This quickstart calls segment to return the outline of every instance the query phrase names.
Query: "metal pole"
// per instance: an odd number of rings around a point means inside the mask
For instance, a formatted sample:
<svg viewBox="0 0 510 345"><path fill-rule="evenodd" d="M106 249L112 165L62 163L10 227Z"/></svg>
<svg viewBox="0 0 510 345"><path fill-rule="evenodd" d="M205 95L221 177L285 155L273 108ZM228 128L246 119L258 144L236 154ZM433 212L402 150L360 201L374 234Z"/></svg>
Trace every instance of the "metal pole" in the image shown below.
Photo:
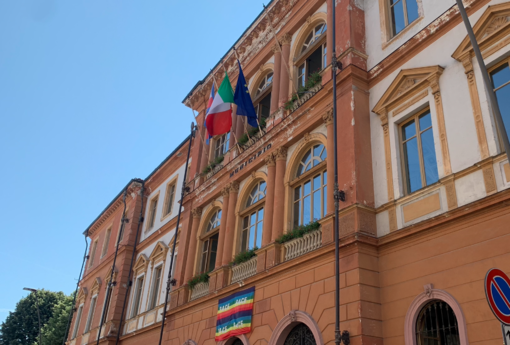
<svg viewBox="0 0 510 345"><path fill-rule="evenodd" d="M133 249L133 253L132 253L130 265L124 298L122 309L121 316L119 323L119 327L117 331L116 341L115 344L118 345L122 330L122 325L124 320L125 310L126 304L130 289L131 283L132 271L134 260L136 253L139 235L141 225L143 221L144 207L143 208L144 203L145 181L140 180L137 182L141 182L142 185L140 194L141 200L141 204L138 222Z"/></svg>
<svg viewBox="0 0 510 345"><path fill-rule="evenodd" d="M464 6L461 0L456 0L458 7L466 28L479 66L481 70L485 86L488 96L489 105L492 109L496 121L499 134L503 142L504 148L508 156L510 153L510 144L503 120L490 77L483 58L477 41Z"/></svg>
<svg viewBox="0 0 510 345"><path fill-rule="evenodd" d="M175 250L176 246L176 242L180 221L182 210L182 204L186 190L187 173L190 155L192 140L195 134L196 127L192 122L191 127L191 132L188 149L183 181L181 192L181 198L179 204L179 208L174 239L172 247L172 251L171 255L166 288L165 302L163 311L161 328L160 332L159 343L157 344L161 345L163 335L167 309L168 305L168 299L171 287L171 285L175 285L175 281L172 277L172 270L174 262Z"/></svg>
<svg viewBox="0 0 510 345"><path fill-rule="evenodd" d="M333 109L334 155L334 198L335 208L334 229L335 251L335 344L338 345L341 343L340 325L340 282L339 247L339 208L340 194L338 184L338 160L337 137L337 77L338 63L336 55L336 0L330 0L332 3L332 39L333 43L332 52L332 63L333 101Z"/></svg>
<svg viewBox="0 0 510 345"><path fill-rule="evenodd" d="M110 295L111 297L113 287L116 285L116 282L113 282L113 278L115 270L115 268L120 242L121 241L117 240L116 249L112 266L112 270L110 275L110 279L108 283L106 294L105 298L99 327L97 340L96 344L99 345L101 337L101 331L107 314L107 310L110 306L109 303ZM119 233L122 233L124 230L125 221L126 203L127 191L129 186L126 186L124 191L123 200L124 206L121 221L121 227ZM120 324L118 332L120 332L121 325Z"/></svg>
<svg viewBox="0 0 510 345"><path fill-rule="evenodd" d="M87 242L88 230L85 234L85 242L86 244L84 256L77 284L73 298L73 301L71 307L71 311L70 311L63 340L61 345L65 345L66 340L68 336L69 329L72 318L72 316L75 310L75 304L81 278L86 260L88 259L87 250L88 252L88 240Z"/></svg>
<svg viewBox="0 0 510 345"><path fill-rule="evenodd" d="M39 331L39 341L40 345L42 345L42 339L41 326L41 322L39 306L38 297L37 291L35 291L36 305L38 315Z"/></svg>

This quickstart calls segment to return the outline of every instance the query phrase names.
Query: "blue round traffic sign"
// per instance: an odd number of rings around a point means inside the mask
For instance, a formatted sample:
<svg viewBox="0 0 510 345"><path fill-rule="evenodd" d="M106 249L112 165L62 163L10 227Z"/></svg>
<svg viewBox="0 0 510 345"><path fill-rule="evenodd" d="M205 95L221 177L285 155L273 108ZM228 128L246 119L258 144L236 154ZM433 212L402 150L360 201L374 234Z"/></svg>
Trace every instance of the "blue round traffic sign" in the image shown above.
<svg viewBox="0 0 510 345"><path fill-rule="evenodd" d="M503 271L493 268L487 272L485 280L485 292L490 307L496 317L504 324L510 325L510 279Z"/></svg>

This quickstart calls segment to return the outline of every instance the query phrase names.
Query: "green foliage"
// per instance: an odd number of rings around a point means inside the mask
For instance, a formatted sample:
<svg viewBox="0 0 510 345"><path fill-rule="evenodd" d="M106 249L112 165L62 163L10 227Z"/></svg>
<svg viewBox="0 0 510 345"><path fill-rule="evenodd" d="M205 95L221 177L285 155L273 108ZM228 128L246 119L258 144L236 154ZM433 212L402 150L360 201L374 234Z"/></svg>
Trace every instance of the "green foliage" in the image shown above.
<svg viewBox="0 0 510 345"><path fill-rule="evenodd" d="M284 109L288 110L292 110L294 104L298 99L297 95L298 93L300 97L313 88L322 82L322 77L320 73L321 72L314 72L308 76L308 79L304 87L300 86L297 91L297 94L295 92L292 96L284 105Z"/></svg>
<svg viewBox="0 0 510 345"><path fill-rule="evenodd" d="M303 237L306 234L319 229L321 227L320 226L319 222L315 221L314 222L304 225L299 226L293 230L285 234L284 234L277 239L276 238L276 242L282 244L286 242L290 241L294 239Z"/></svg>
<svg viewBox="0 0 510 345"><path fill-rule="evenodd" d="M191 291L197 284L201 283L205 283L209 281L209 272L207 273L199 274L188 281L188 285Z"/></svg>
<svg viewBox="0 0 510 345"><path fill-rule="evenodd" d="M65 296L63 300L59 301L54 307L52 317L48 321L42 328L42 341L43 345L53 345L60 344L65 337L67 340L67 334L69 330L66 331L68 320L69 314L73 306L73 295L69 296Z"/></svg>
<svg viewBox="0 0 510 345"><path fill-rule="evenodd" d="M243 251L239 253L235 256L233 262L232 261L230 265L233 266L238 265L247 261L248 261L256 255L257 254L255 252L260 248L256 247L255 247L251 250Z"/></svg>
<svg viewBox="0 0 510 345"><path fill-rule="evenodd" d="M259 122L260 127L257 127L253 128L248 131L248 134L244 133L238 140L238 144L242 146L246 144L249 140L250 137L254 137L256 135L261 131L265 129L267 124L265 119L261 119Z"/></svg>
<svg viewBox="0 0 510 345"><path fill-rule="evenodd" d="M219 156L210 164L205 168L204 169L202 173L205 175L212 171L215 167L222 163L224 159L224 156Z"/></svg>
<svg viewBox="0 0 510 345"><path fill-rule="evenodd" d="M53 292L45 290L41 290L36 293L31 293L26 297L23 298L17 303L14 311L9 313L6 319L0 326L0 345L38 344L39 327L36 300L38 304L41 318L41 325L46 326L58 310L56 306L70 298L61 292ZM57 344L62 342L65 326L60 331L62 335ZM43 342L46 344L53 344L55 343L45 342L44 335L43 331ZM52 321L53 326L59 323L55 321ZM67 318L65 324L67 326Z"/></svg>

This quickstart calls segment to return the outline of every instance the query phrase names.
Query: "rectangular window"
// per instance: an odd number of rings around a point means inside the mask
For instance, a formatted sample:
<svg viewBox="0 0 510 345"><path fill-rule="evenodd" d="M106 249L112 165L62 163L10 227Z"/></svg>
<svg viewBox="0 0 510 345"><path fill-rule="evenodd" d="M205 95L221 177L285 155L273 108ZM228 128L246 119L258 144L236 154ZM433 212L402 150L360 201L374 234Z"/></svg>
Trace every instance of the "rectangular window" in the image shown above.
<svg viewBox="0 0 510 345"><path fill-rule="evenodd" d="M86 325L85 329L84 334L88 333L90 331L91 325L93 321L94 313L96 305L97 299L97 295L93 297L92 298L91 303Z"/></svg>
<svg viewBox="0 0 510 345"><path fill-rule="evenodd" d="M165 196L164 215L165 216L171 213L173 207L175 194L176 184L175 182L167 186L166 194Z"/></svg>
<svg viewBox="0 0 510 345"><path fill-rule="evenodd" d="M94 262L94 259L97 248L98 242L98 240L95 240L91 248L91 250L89 258L89 267L93 267L92 266Z"/></svg>
<svg viewBox="0 0 510 345"><path fill-rule="evenodd" d="M389 0L389 4L391 21L391 28L392 36L394 36L401 32L402 30L417 19L419 18L419 14L417 0Z"/></svg>
<svg viewBox="0 0 510 345"><path fill-rule="evenodd" d="M295 228L301 225L306 225L310 223L321 219L326 215L327 209L327 199L326 195L327 187L327 170L309 179L308 179L294 189L294 219L293 224Z"/></svg>
<svg viewBox="0 0 510 345"><path fill-rule="evenodd" d="M227 153L229 148L230 132L223 135L216 139L215 143L214 158L222 157Z"/></svg>
<svg viewBox="0 0 510 345"><path fill-rule="evenodd" d="M402 149L406 190L408 194L412 193L426 186L438 182L438 177L437 162L436 158L433 135L431 115L429 109L426 112L412 117L410 120L401 125L401 131Z"/></svg>
<svg viewBox="0 0 510 345"><path fill-rule="evenodd" d="M106 254L107 254L108 250L109 243L111 235L111 228L110 228L106 231L105 235L105 239L103 245L101 256L102 259Z"/></svg>
<svg viewBox="0 0 510 345"><path fill-rule="evenodd" d="M157 208L158 198L156 197L151 200L149 210L149 217L148 222L147 229L151 229L154 227Z"/></svg>
<svg viewBox="0 0 510 345"><path fill-rule="evenodd" d="M133 301L133 305L131 313L132 318L138 315L139 309L141 302L143 286L144 278L143 276L139 278L138 278L136 282L135 289L135 293Z"/></svg>
<svg viewBox="0 0 510 345"><path fill-rule="evenodd" d="M263 220L264 212L264 208L260 208L259 210L255 211L248 215L243 218L243 229L241 235L241 251L245 251L253 249L256 247L261 248L262 244Z"/></svg>
<svg viewBox="0 0 510 345"><path fill-rule="evenodd" d="M159 292L162 275L162 266L158 266L154 271L153 283L151 295L151 298L149 306L149 310L150 310L154 309L157 305L158 300L159 296Z"/></svg>
<svg viewBox="0 0 510 345"><path fill-rule="evenodd" d="M510 126L510 72L509 63L504 64L491 72L491 76L494 89L497 99L500 110L503 120L507 135L510 136L509 132Z"/></svg>
<svg viewBox="0 0 510 345"><path fill-rule="evenodd" d="M201 273L205 273L210 272L215 268L216 255L218 243L218 239L219 235L217 233L204 241L203 246L201 264Z"/></svg>
<svg viewBox="0 0 510 345"><path fill-rule="evenodd" d="M108 299L106 304L104 307L106 312L105 312L104 316L104 320L102 320L102 324L104 324L108 319L109 314L109 310L113 293L113 287L110 288L110 292L108 295Z"/></svg>
<svg viewBox="0 0 510 345"><path fill-rule="evenodd" d="M83 309L83 305L80 305L78 309L76 320L75 319L75 324L73 329L72 338L70 339L74 339L76 338L79 327L81 320Z"/></svg>

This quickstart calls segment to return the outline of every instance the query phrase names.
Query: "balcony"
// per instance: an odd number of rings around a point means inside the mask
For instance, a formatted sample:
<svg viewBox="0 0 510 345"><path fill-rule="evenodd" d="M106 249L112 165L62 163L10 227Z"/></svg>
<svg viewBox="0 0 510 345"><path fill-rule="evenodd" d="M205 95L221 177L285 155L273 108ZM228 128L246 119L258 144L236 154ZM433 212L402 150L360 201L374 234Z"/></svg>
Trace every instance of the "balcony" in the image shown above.
<svg viewBox="0 0 510 345"><path fill-rule="evenodd" d="M238 265L233 266L232 269L232 273L231 284L233 284L244 280L256 274L257 272L257 258L256 256L251 259L245 262Z"/></svg>
<svg viewBox="0 0 510 345"><path fill-rule="evenodd" d="M302 237L294 239L283 244L284 249L283 253L283 261L287 261L295 258L317 249L321 247L322 243L322 229L320 228L307 234Z"/></svg>
<svg viewBox="0 0 510 345"><path fill-rule="evenodd" d="M206 296L209 292L209 282L202 282L197 284L196 284L191 291L190 301L192 301L201 297Z"/></svg>

